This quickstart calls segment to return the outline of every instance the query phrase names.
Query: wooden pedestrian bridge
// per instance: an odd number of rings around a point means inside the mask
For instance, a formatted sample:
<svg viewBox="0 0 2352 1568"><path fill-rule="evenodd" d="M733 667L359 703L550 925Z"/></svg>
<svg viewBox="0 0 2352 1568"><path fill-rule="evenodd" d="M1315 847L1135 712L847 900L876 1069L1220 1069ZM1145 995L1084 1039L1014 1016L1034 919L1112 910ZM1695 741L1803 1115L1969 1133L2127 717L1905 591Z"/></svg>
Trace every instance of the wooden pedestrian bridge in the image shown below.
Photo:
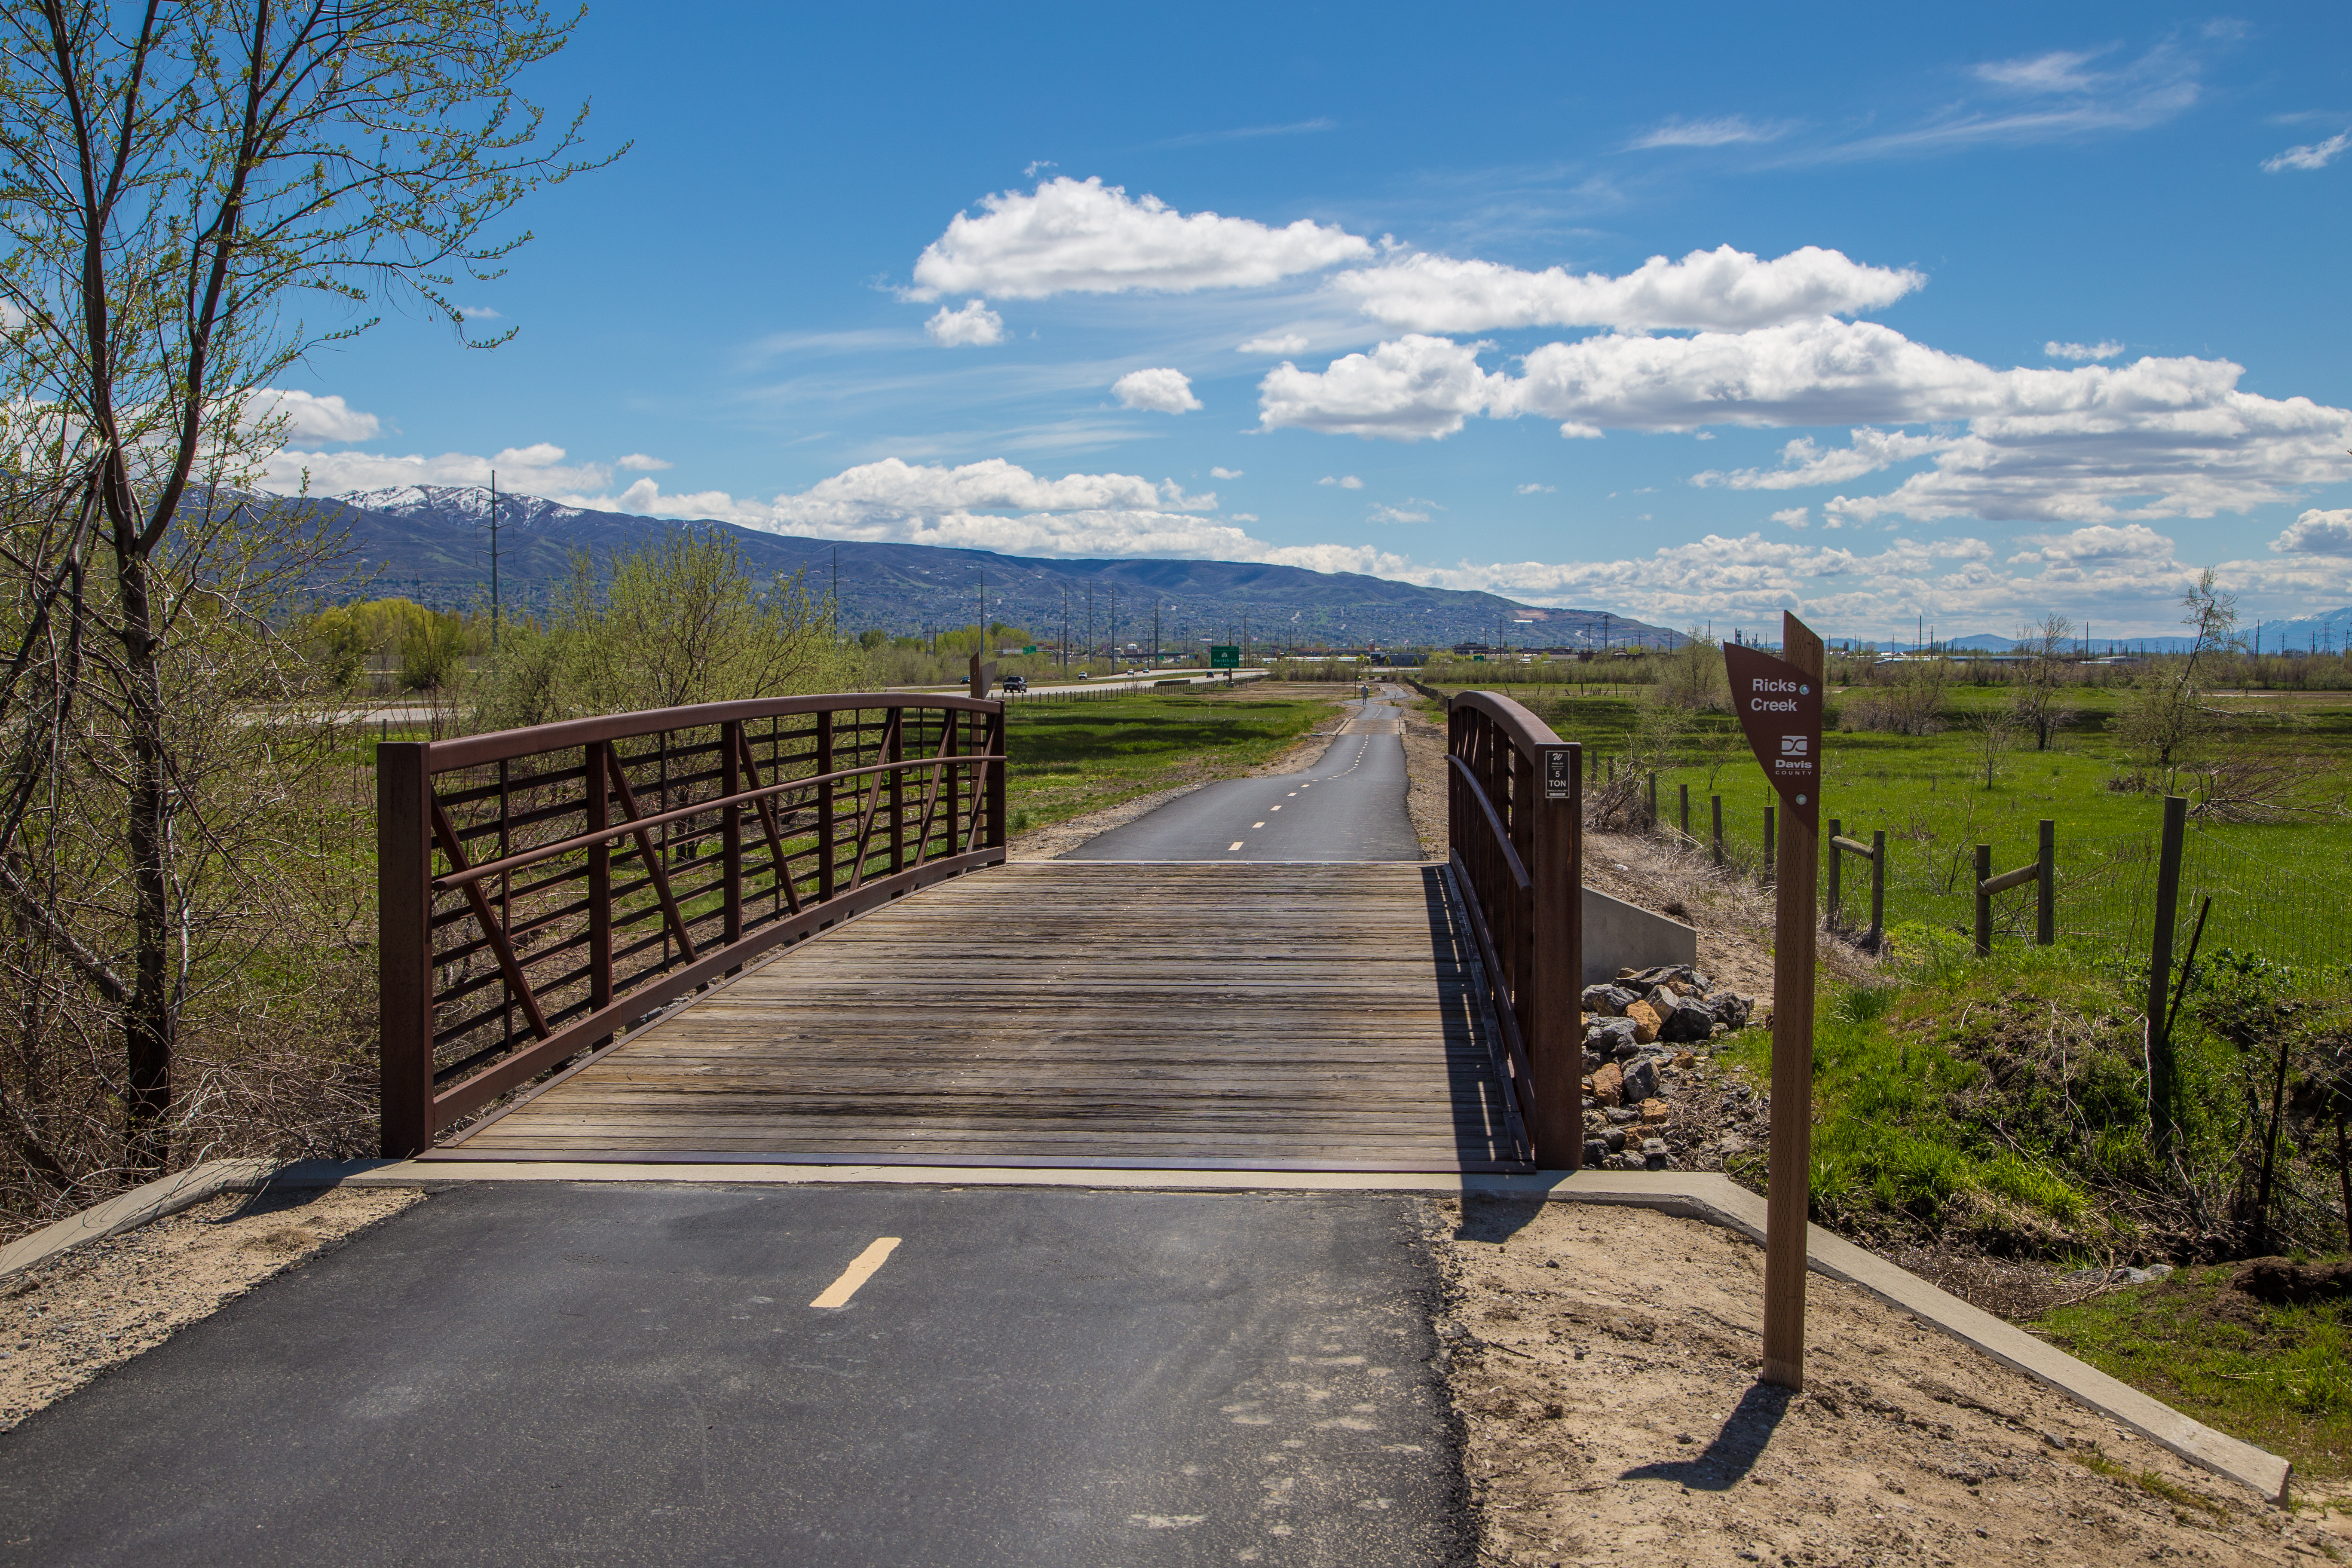
<svg viewBox="0 0 2352 1568"><path fill-rule="evenodd" d="M1493 1172L1580 1164L1580 754L1521 707L1494 693L1462 693L1450 705L1450 852L1445 863L1007 861L1004 704L984 699L893 692L786 698L623 714L453 740L382 744L378 752L383 1152L429 1159Z"/></svg>

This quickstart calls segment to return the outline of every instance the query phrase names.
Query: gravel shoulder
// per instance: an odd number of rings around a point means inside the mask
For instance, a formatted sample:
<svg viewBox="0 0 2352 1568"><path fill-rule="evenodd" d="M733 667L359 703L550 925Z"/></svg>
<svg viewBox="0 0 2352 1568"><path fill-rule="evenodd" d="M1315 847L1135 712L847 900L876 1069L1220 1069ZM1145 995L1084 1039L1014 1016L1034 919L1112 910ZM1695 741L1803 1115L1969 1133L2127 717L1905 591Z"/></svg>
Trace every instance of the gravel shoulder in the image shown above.
<svg viewBox="0 0 2352 1568"><path fill-rule="evenodd" d="M2161 1557L2242 1564L2340 1559L2352 1543L2336 1513L2273 1509L1856 1289L1815 1277L1809 1283L1807 1391L1796 1396L1759 1385L1763 1251L1740 1237L1697 1221L1595 1205L1475 1198L1431 1204L1433 1237L1449 1285L1438 1332L1465 1440L1465 1468L1482 1528L1481 1563L1530 1568L1570 1564L1928 1563L2121 1564Z"/></svg>
<svg viewBox="0 0 2352 1568"><path fill-rule="evenodd" d="M5 1431L268 1279L308 1261L368 1226L424 1199L421 1191L398 1189L330 1189L254 1195L226 1194L129 1232L78 1247L0 1283L0 1431Z"/></svg>

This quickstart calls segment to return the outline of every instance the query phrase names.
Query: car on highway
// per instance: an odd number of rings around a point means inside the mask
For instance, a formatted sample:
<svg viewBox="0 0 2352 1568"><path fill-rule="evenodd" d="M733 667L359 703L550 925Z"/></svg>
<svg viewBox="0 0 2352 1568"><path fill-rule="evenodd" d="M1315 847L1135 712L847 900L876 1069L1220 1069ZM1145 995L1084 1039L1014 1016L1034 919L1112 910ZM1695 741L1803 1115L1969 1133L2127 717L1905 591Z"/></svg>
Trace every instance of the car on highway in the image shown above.
<svg viewBox="0 0 2352 1568"><path fill-rule="evenodd" d="M1002 689L1010 693L1025 693L1028 688L1025 677L1016 674L1004 677L1002 682Z"/></svg>

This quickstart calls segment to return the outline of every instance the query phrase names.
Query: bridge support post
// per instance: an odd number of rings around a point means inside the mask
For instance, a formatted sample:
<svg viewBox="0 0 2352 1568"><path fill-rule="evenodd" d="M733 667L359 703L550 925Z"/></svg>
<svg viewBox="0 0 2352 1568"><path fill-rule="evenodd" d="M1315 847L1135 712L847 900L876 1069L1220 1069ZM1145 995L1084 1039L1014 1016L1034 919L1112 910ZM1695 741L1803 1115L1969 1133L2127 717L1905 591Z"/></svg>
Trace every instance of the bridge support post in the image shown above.
<svg viewBox="0 0 2352 1568"><path fill-rule="evenodd" d="M377 749L379 921L380 1152L385 1158L405 1158L429 1147L434 1134L433 997L431 784L425 743L381 742Z"/></svg>
<svg viewBox="0 0 2352 1568"><path fill-rule="evenodd" d="M1548 754L1528 759L1533 765L1526 800L1532 830L1528 868L1532 884L1530 987L1532 1005L1525 1012L1533 1103L1526 1109L1538 1167L1549 1170L1575 1170L1583 1165L1581 962L1581 780L1577 744L1543 748L1566 755L1557 763Z"/></svg>

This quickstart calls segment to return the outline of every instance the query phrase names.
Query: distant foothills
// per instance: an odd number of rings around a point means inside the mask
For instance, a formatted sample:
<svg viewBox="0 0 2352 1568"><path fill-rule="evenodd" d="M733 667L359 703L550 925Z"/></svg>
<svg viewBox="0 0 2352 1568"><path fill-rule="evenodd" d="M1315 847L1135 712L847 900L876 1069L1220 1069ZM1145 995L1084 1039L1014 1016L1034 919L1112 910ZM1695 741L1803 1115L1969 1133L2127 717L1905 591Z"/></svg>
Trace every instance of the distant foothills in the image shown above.
<svg viewBox="0 0 2352 1568"><path fill-rule="evenodd" d="M1602 611L1526 605L1492 594L1435 589L1362 574L1323 573L1283 565L1198 560L1025 558L977 550L783 535L712 521L681 521L575 508L533 497L503 493L498 497L500 601L512 611L541 610L578 550L602 562L646 547L683 528L723 531L755 574L805 572L814 594L835 593L842 629L908 636L974 624L984 588L990 619L1057 637L1067 607L1071 635L1119 640L1148 641L1156 605L1163 646L1241 639L1276 647L1438 647L1471 643L1524 647L1672 647L1686 640L1678 632ZM402 595L436 609L466 610L486 603L490 584L489 494L478 487L411 486L297 502L348 531L363 596Z"/></svg>

